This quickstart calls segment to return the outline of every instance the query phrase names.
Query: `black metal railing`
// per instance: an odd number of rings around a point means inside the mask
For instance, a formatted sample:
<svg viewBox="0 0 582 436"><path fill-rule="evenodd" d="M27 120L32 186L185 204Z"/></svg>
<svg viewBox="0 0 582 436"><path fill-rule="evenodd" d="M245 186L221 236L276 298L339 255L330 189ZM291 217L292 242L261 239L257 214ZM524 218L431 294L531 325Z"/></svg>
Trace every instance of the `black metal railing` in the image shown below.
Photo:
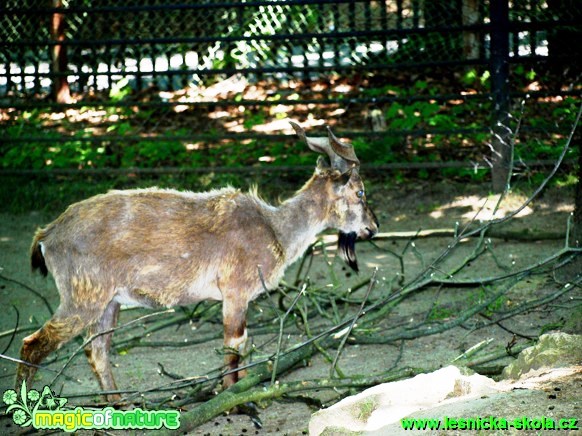
<svg viewBox="0 0 582 436"><path fill-rule="evenodd" d="M289 141L275 130L281 117L308 118L335 123L342 133L350 133L352 138L395 137L401 140L382 145L387 151L407 149L413 137L430 144L433 136L453 138L439 159L473 162L477 153L469 147L460 147L458 135L465 135L471 147L494 148L493 161L505 176L508 136L509 113L517 100L527 96L532 105L559 96L580 97L575 70L580 68L580 44L565 50L562 42L579 34L580 10L572 0L558 2L490 0L421 1L417 0L199 1L195 2L82 0L7 0L0 8L0 124L8 140L0 148L0 157L22 146L44 148L49 143L87 144L86 148L106 146L95 155L116 153L129 142L139 149L140 141L157 142L164 148L169 141L179 141L194 154L225 142L246 140ZM418 103L439 102L441 112L454 114L456 104L473 102L454 125L440 124L437 116L397 128L398 122L384 128L369 120L377 109L385 119L392 104L405 108ZM525 68L554 72L551 85L525 90L517 83ZM192 158L191 167L222 165L218 154L200 152L204 158ZM80 162L78 167L118 167L128 164L114 158ZM550 119L546 124L525 127L525 132L563 132L564 126ZM414 163L426 158L430 162L431 150L414 151ZM472 87L464 78L469 70L482 77ZM54 159L47 158L45 167L55 168ZM62 117L48 116L48 111L65 113ZM560 75L566 68L575 74L565 77ZM28 125L32 115L37 125ZM159 164L173 164L170 158ZM66 159L55 167L68 165ZM487 141L482 134L492 133ZM423 145L412 141L419 150Z"/></svg>

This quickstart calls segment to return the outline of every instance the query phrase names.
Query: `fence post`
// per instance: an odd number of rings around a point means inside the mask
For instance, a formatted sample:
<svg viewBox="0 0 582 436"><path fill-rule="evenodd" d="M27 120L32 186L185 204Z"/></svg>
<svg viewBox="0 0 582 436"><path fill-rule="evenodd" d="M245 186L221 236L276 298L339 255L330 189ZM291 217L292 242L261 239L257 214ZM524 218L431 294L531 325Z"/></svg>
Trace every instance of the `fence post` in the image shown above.
<svg viewBox="0 0 582 436"><path fill-rule="evenodd" d="M492 138L491 142L493 151L492 162L492 188L494 192L502 192L507 186L512 165L511 132L509 125L509 109L510 105L509 88L509 9L508 0L490 0L491 43L490 56L491 89L493 96L494 107L492 125Z"/></svg>

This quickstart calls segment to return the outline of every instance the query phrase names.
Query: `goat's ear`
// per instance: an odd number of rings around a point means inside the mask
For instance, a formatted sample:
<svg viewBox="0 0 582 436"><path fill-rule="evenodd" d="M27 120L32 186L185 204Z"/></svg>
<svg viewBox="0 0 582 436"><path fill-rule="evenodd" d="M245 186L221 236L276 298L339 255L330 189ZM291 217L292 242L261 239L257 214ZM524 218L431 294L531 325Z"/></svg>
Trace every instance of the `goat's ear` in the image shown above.
<svg viewBox="0 0 582 436"><path fill-rule="evenodd" d="M353 168L350 168L345 172L340 175L339 180L340 184L343 186L347 185L350 180L352 176L353 170Z"/></svg>
<svg viewBox="0 0 582 436"><path fill-rule="evenodd" d="M320 172L328 171L330 169L330 165L327 159L323 156L319 156L317 160L316 169Z"/></svg>

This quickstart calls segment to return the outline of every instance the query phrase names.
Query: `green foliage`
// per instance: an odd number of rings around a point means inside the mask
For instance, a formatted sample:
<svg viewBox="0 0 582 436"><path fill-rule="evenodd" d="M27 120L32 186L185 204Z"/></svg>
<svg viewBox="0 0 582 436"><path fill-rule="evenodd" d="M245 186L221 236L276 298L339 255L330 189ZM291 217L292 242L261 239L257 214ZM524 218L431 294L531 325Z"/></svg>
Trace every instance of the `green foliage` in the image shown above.
<svg viewBox="0 0 582 436"><path fill-rule="evenodd" d="M182 143L170 138L166 140L145 140L139 141L132 145L123 148L122 163L124 167L130 166L145 167L145 168L159 166L179 166L187 161L187 154L186 149ZM166 134L165 136L171 137L172 135ZM181 134L178 131L177 135Z"/></svg>
<svg viewBox="0 0 582 436"><path fill-rule="evenodd" d="M557 105L552 111L552 117L555 118L558 122L565 121L571 123L575 120L578 110L580 104L578 100L570 96L565 98L563 104Z"/></svg>
<svg viewBox="0 0 582 436"><path fill-rule="evenodd" d="M489 103L466 101L461 104L451 105L440 104L434 100L416 101L409 104L393 103L385 112L385 117L387 124L389 130L411 130L425 128L432 128L445 130L459 128L478 127L472 120L467 121L468 115L477 110L483 111L488 109Z"/></svg>
<svg viewBox="0 0 582 436"><path fill-rule="evenodd" d="M486 307L483 313L488 316L492 316L507 306L509 300L507 296L503 295L499 297ZM489 289L486 287L478 291L469 295L468 300L471 305L478 305L482 303L489 298Z"/></svg>
<svg viewBox="0 0 582 436"><path fill-rule="evenodd" d="M118 102L124 100L132 91L132 90L129 84L129 80L127 78L123 78L112 86L109 96L112 102Z"/></svg>
<svg viewBox="0 0 582 436"><path fill-rule="evenodd" d="M400 159L397 150L400 142L398 138L388 136L381 139L357 138L352 141L352 142L361 160L367 163L373 164L390 163L396 162Z"/></svg>
<svg viewBox="0 0 582 436"><path fill-rule="evenodd" d="M489 170L484 169L452 168L444 168L440 171L443 177L449 179L457 178L471 180L476 182L480 182L485 180L489 174Z"/></svg>
<svg viewBox="0 0 582 436"><path fill-rule="evenodd" d="M537 78L537 74L533 68L526 69L526 67L520 64L514 67L512 77L514 81L516 86L526 86Z"/></svg>
<svg viewBox="0 0 582 436"><path fill-rule="evenodd" d="M480 86L484 87L489 85L489 80L491 76L489 70L484 70L481 74L476 68L471 68L466 71L461 80L464 85L469 86Z"/></svg>
<svg viewBox="0 0 582 436"><path fill-rule="evenodd" d="M458 311L452 307L440 306L434 306L431 310L428 319L431 321L439 321L447 319L453 317Z"/></svg>
<svg viewBox="0 0 582 436"><path fill-rule="evenodd" d="M357 417L360 421L365 422L369 419L372 414L378 407L378 400L373 397L365 400L361 402L357 403L358 411Z"/></svg>
<svg viewBox="0 0 582 436"><path fill-rule="evenodd" d="M12 113L10 121L3 126L4 140L0 145L0 169L73 169L92 168L213 167L284 166L313 165L316 159L300 140L290 141L224 140L216 128L208 128L202 141L192 144L185 140L193 131L182 122L172 126L175 114L155 108L118 107L106 105L100 112L101 122L81 121L96 111L94 107L80 108L77 116L40 109ZM490 140L489 132L454 134L452 130L472 128L481 129L490 124L491 102L475 99L443 102L429 97L440 91L430 81L418 79L409 86L391 84L362 88L362 94L369 97L392 95L403 97L427 96L427 99L396 102L376 107L382 112L386 126L386 133L376 136L356 136L352 138L359 157L367 164L463 161L480 162L491 153L487 145ZM530 113L525 112L522 125L542 131L555 128L556 123L564 132L569 129L578 111L578 98L568 97L561 101L538 101ZM522 161L556 159L565 140L564 136L525 133L516 139L515 158ZM249 108L239 114L239 120L247 132L274 120L294 116L286 106ZM465 168L446 168L438 170L422 169L414 171L414 178L427 179L435 177L458 178L481 181L488 177L490 171ZM467 86L485 86L489 76L486 70L466 70L457 80ZM127 81L121 80L113 88L109 96L112 103L126 100L131 90ZM539 76L534 70L516 66L512 74L527 84ZM290 97L278 92L267 98L274 101ZM406 172L390 172L392 177L400 181L406 176ZM575 159L577 151L573 146L566 158ZM529 171L527 177L534 183L538 174ZM158 118L167 121L158 126ZM244 99L240 93L234 101ZM426 131L437 132L426 136Z"/></svg>
<svg viewBox="0 0 582 436"><path fill-rule="evenodd" d="M266 116L264 112L259 112L253 113L251 114L246 116L243 122L243 126L248 130L252 129L255 126L264 124L266 120Z"/></svg>
<svg viewBox="0 0 582 436"><path fill-rule="evenodd" d="M566 322L563 318L562 320L551 323L546 324L542 326L540 332L540 336L547 333L551 331L558 331L562 330L566 323Z"/></svg>
<svg viewBox="0 0 582 436"><path fill-rule="evenodd" d="M63 211L71 203L114 189L144 188L154 186L181 190L204 191L229 185L245 190L252 186L259 186L261 195L265 198L275 202L279 196L285 197L292 194L297 188L296 175L290 174L247 175L236 173L215 172L199 173L176 173L157 175L124 174L120 175L87 175L82 173L70 175L56 175L48 171L42 174L33 176L3 176L0 192L0 212L23 213L34 211L46 212L52 216Z"/></svg>

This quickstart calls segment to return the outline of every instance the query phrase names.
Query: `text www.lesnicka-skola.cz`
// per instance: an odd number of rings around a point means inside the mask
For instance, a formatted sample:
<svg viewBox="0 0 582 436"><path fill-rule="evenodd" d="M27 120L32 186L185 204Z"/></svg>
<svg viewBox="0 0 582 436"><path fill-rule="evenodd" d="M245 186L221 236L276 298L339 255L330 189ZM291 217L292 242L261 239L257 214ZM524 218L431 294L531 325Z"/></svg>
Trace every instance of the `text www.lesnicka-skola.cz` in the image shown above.
<svg viewBox="0 0 582 436"><path fill-rule="evenodd" d="M541 417L522 417L511 419L490 416L490 417L455 418L446 416L441 418L429 418L419 419L409 418L401 419L401 425L404 430L506 430L510 429L525 430L578 430L578 419L574 418L551 418L543 416Z"/></svg>

